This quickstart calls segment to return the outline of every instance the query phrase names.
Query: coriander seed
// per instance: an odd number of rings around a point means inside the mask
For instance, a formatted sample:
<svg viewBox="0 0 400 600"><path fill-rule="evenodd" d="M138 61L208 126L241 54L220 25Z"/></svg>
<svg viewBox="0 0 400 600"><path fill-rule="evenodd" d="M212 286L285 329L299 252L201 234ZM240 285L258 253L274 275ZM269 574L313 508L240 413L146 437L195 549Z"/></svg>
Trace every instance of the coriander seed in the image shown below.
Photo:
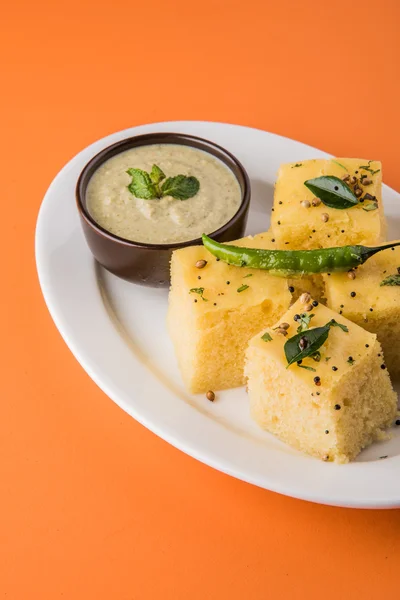
<svg viewBox="0 0 400 600"><path fill-rule="evenodd" d="M204 268L207 264L207 261L205 260L198 260L195 265L196 268L200 269Z"/></svg>
<svg viewBox="0 0 400 600"><path fill-rule="evenodd" d="M300 302L304 304L308 304L311 300L311 296L308 292L304 292L300 297Z"/></svg>
<svg viewBox="0 0 400 600"><path fill-rule="evenodd" d="M278 327L280 328L276 329L276 333L280 335L287 336L288 334L289 333L285 329Z"/></svg>

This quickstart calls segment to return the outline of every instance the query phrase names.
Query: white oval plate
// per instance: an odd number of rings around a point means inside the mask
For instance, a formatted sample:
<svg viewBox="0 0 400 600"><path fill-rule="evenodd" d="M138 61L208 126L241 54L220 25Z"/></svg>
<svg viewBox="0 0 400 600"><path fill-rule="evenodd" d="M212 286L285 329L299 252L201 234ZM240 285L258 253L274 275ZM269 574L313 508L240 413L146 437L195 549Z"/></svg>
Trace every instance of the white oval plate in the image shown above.
<svg viewBox="0 0 400 600"><path fill-rule="evenodd" d="M76 155L60 172L49 187L40 210L36 233L36 260L41 287L49 310L63 338L81 365L102 390L124 410L145 426L181 450L215 468L238 478L276 492L315 502L348 507L400 507L400 427L390 441L377 443L363 452L356 462L346 465L325 463L297 452L257 427L250 418L246 393L242 388L221 392L216 403L209 403L204 396L189 396L182 384L166 329L167 291L145 288L122 281L96 265L86 245L75 206L74 189L78 175L88 160L108 145L133 135L161 131L172 131L198 135L219 143L235 154L248 170L252 186L252 198L248 234L268 230L275 177L280 163L329 156L325 153L298 142L259 130L226 124L203 122L169 122L141 126L116 133L96 142ZM390 236L397 237L400 195L384 185L384 202L390 225Z"/></svg>

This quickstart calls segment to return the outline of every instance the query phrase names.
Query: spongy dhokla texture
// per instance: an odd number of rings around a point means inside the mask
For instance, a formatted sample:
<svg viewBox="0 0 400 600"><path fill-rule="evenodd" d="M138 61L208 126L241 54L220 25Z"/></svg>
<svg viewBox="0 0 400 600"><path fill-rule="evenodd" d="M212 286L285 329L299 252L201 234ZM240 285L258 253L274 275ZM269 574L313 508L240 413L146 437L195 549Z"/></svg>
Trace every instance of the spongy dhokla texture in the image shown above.
<svg viewBox="0 0 400 600"><path fill-rule="evenodd" d="M249 340L260 330L273 323L290 306L291 298L286 279L274 277L263 271L234 267L216 259L202 246L193 246L174 251L171 263L171 283L168 313L168 328L173 344L184 383L191 392L196 393L235 387L244 384L244 355ZM233 243L237 245L257 247L260 241L253 238L244 238ZM200 269L195 266L199 260L207 260L206 266Z"/></svg>
<svg viewBox="0 0 400 600"><path fill-rule="evenodd" d="M296 249L309 249L352 244L374 244L386 239L386 224L381 196L382 171L380 162L360 159L337 158L339 159L318 159L280 165L276 184L271 222L273 233L279 248ZM304 185L304 181L327 175L331 175L341 178L347 175L357 178L357 184L362 191L361 201L357 206L347 209L330 208L321 203L317 206L312 206L313 193ZM364 200L366 194L377 200L377 210L364 210L375 201ZM312 205L307 208L302 205L302 201L307 201ZM326 223L322 218L324 212L329 219ZM371 181L370 185L363 185L361 181ZM365 166L371 170L361 169Z"/></svg>
<svg viewBox="0 0 400 600"><path fill-rule="evenodd" d="M310 327L322 326L334 319L348 328L348 333L337 327L331 327L327 340L320 350L321 357L319 363L311 358L304 359L301 366L294 364L288 368L283 346L287 339L272 328L268 329L272 341L263 341L261 331L250 341L246 356L245 373L248 379L248 388L252 415L259 425L294 447L321 459L343 463L353 460L363 448L382 436L382 430L392 424L397 408L397 397L393 390L388 372L383 366L384 360L381 347L376 336L320 304L310 314L315 314L310 323ZM280 318L275 327L284 322L289 323L288 338L298 333L294 315L304 312L304 306L299 300ZM320 378L319 385L314 381L315 376ZM306 366L316 371L305 370Z"/></svg>
<svg viewBox="0 0 400 600"><path fill-rule="evenodd" d="M372 333L376 333L384 351L386 364L392 377L396 378L400 377L400 286L381 286L382 281L392 275L397 275L400 267L400 248L394 248L378 253L355 271L355 280L349 278L349 273L343 273L324 275L325 291L324 293L328 306Z"/></svg>

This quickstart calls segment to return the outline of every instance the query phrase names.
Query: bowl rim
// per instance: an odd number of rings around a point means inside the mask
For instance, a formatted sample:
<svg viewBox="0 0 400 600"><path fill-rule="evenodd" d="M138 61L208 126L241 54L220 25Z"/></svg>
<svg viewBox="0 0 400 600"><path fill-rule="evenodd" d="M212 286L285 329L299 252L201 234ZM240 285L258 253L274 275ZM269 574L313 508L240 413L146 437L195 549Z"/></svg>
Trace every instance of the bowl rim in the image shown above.
<svg viewBox="0 0 400 600"><path fill-rule="evenodd" d="M237 168L243 179L243 190L241 189L241 202L237 211L226 223L216 230L208 234L209 238L222 235L246 213L250 202L251 192L250 180L247 171L239 160L230 152L223 147L216 143L201 137L187 134L171 132L158 132L127 137L106 147L91 158L86 164L80 173L76 183L75 192L76 202L79 213L90 227L106 238L124 246L152 250L167 250L183 248L189 246L202 244L202 238L200 237L182 242L155 244L135 241L120 237L110 232L97 223L90 214L83 200L82 186L89 181L94 172L108 159L129 149L129 145L133 142L140 142L131 147L159 144L170 144L179 145L182 140L187 143L181 144L207 152L220 160L219 154L226 155ZM229 165L225 163L232 172L236 179L239 179Z"/></svg>

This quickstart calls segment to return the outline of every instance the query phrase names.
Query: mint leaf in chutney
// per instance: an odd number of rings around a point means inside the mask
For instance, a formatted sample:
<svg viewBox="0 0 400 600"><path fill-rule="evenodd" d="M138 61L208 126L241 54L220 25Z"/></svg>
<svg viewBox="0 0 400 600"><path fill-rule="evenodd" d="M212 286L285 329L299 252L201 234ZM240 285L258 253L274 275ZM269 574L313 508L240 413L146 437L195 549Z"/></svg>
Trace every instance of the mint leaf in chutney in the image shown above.
<svg viewBox="0 0 400 600"><path fill-rule="evenodd" d="M132 177L132 182L127 186L129 191L136 197L142 199L153 199L158 198L156 188L147 172L140 169L133 168L129 168L126 172Z"/></svg>
<svg viewBox="0 0 400 600"><path fill-rule="evenodd" d="M196 195L199 190L200 186L198 179L192 176L179 175L167 178L163 171L157 165L153 164L150 174L143 170L134 168L127 169L127 173L132 177L132 181L128 186L129 191L136 197L142 199L158 199L165 196L170 196L176 199L185 200ZM160 184L165 179L161 187Z"/></svg>
<svg viewBox="0 0 400 600"><path fill-rule="evenodd" d="M153 183L157 185L163 180L167 177L166 176L162 170L155 164L152 167L150 174L150 177Z"/></svg>
<svg viewBox="0 0 400 600"><path fill-rule="evenodd" d="M171 196L176 199L185 200L196 195L200 187L199 181L193 176L178 175L176 176L167 178L162 185L161 190L163 196Z"/></svg>

